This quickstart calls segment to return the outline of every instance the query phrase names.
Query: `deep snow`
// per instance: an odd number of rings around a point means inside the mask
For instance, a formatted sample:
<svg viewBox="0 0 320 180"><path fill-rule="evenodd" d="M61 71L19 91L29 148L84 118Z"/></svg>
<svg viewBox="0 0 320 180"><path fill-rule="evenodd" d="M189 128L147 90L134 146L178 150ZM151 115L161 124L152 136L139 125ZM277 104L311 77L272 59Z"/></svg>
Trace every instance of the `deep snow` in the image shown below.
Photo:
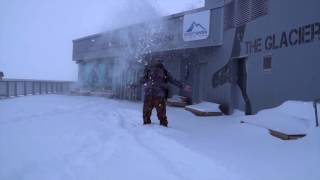
<svg viewBox="0 0 320 180"><path fill-rule="evenodd" d="M285 179L296 180L320 180L320 130L308 125L306 138L294 141L283 141L270 136L266 129L248 124L241 124L240 121L245 120L251 121L254 116L250 118L240 115L217 117L197 117L181 108L168 108L169 128L160 127L153 112L153 124L149 126L142 126L142 104L138 102L117 101L103 98L49 95L13 98L0 101L0 180L33 180L37 179L46 180L98 180L102 179L123 180L135 179L144 180L177 180L181 179L200 180L210 179L225 180L239 179L266 180L281 180ZM301 115L308 119L312 118L304 110ZM293 107L295 115L299 114L299 109ZM271 113L272 118L277 114ZM291 112L290 108L286 109Z"/></svg>

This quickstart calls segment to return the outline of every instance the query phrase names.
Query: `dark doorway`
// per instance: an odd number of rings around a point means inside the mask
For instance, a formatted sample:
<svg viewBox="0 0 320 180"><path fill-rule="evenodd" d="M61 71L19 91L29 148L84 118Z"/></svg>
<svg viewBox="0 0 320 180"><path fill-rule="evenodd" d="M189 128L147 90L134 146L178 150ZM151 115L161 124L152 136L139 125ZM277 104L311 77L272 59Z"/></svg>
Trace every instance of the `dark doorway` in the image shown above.
<svg viewBox="0 0 320 180"><path fill-rule="evenodd" d="M193 85L192 95L193 103L199 103L206 100L206 88L207 68L207 64L206 62L202 63L201 62L197 62L197 64L194 64L193 69L193 80L192 87Z"/></svg>
<svg viewBox="0 0 320 180"><path fill-rule="evenodd" d="M251 115L252 113L252 109L250 100L247 91L247 68L246 64L248 58L244 57L243 58L239 58L233 59L233 81L232 86L233 102L234 106L235 106L239 108L244 108L246 116L247 115ZM242 102L245 104L241 105L241 103ZM243 99L243 101L240 100Z"/></svg>

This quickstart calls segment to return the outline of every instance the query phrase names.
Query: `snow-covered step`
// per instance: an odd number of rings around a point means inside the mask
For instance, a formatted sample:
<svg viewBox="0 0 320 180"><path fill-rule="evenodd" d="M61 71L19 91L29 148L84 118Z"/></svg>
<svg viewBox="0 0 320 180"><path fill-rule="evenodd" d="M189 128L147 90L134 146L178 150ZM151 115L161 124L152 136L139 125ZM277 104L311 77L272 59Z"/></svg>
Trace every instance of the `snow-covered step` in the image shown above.
<svg viewBox="0 0 320 180"><path fill-rule="evenodd" d="M220 109L219 106L221 105L214 103L205 101L198 104L186 106L185 109L193 113L198 116L222 116L223 114Z"/></svg>

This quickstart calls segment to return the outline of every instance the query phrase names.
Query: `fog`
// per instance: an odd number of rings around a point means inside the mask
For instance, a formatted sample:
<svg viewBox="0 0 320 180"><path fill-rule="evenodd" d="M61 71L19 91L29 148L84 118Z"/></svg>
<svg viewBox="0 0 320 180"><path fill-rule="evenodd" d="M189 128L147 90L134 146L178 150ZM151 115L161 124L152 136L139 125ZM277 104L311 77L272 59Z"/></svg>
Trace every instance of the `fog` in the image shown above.
<svg viewBox="0 0 320 180"><path fill-rule="evenodd" d="M24 1L20 0L0 0L0 71L4 72L6 78L34 79L57 80L77 80L77 66L72 60L72 40L77 38L123 26L136 23L163 16L203 6L205 0L119 0L115 1L109 0L70 0L66 1L62 0L49 1L33 0Z"/></svg>

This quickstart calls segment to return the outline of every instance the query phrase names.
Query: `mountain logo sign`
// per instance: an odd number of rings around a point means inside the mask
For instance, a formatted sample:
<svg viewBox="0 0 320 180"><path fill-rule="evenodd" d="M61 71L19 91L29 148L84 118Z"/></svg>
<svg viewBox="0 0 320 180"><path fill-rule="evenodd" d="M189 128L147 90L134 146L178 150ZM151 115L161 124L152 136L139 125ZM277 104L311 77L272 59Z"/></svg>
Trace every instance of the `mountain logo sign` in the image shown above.
<svg viewBox="0 0 320 180"><path fill-rule="evenodd" d="M209 35L209 25L210 17L209 19L210 13L210 11L204 11L202 12L201 12L189 15L185 15L184 20L184 28L183 37L184 41L191 41L198 40L207 39Z"/></svg>

